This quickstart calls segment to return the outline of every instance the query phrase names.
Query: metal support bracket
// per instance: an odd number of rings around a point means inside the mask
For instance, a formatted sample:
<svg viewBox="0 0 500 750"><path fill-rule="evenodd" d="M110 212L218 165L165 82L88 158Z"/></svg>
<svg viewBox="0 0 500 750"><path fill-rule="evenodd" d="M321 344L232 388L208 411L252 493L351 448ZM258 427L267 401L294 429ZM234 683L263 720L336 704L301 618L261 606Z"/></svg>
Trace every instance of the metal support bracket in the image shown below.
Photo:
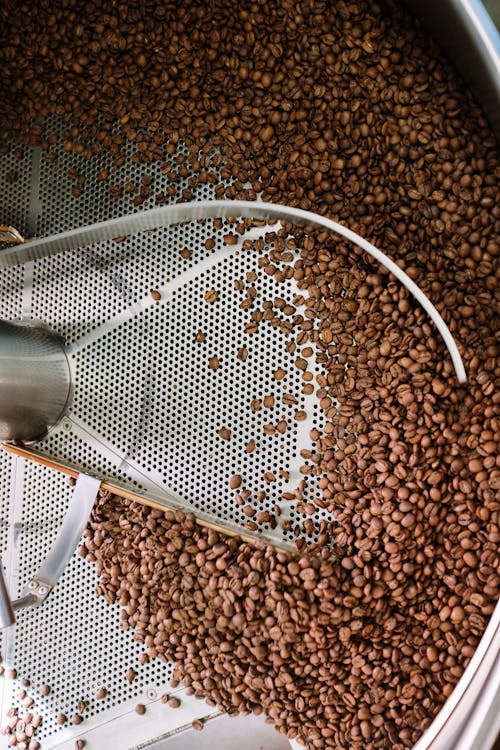
<svg viewBox="0 0 500 750"><path fill-rule="evenodd" d="M70 504L55 540L47 555L36 573L24 587L19 598L11 602L3 578L0 565L0 611L0 627L4 627L14 624L15 620L14 611L31 606L40 606L47 598L59 579L70 558L73 554L86 526L101 485L101 481L94 477L81 473L77 480Z"/></svg>

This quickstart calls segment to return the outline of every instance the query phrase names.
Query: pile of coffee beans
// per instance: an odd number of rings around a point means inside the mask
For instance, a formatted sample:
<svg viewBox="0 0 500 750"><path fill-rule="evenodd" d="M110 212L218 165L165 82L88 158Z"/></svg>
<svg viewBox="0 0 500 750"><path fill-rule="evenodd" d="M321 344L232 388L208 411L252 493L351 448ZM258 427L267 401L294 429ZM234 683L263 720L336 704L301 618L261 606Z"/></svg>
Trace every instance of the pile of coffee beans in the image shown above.
<svg viewBox="0 0 500 750"><path fill-rule="evenodd" d="M403 256L408 266L417 255L422 265L438 256L442 264L463 272L480 267L482 280L493 272L490 243L495 171L498 167L494 138L471 95L426 33L398 0L345 0L296 3L292 0L251 0L199 3L168 0L86 0L3 0L0 9L0 139L40 144L49 156L57 137L44 122L53 114L67 121L64 149L91 160L104 149L123 165L125 142L136 144L135 158L139 163L168 160L182 140L189 145L189 164L178 156L175 165L165 166L173 183L194 171L194 182L214 183L218 197L256 197L300 206L344 221L364 235L376 237L385 251ZM141 200L151 178L146 174L142 185L112 185L112 194ZM110 178L109 168L99 176L105 184ZM233 178L232 187L217 180Z"/></svg>
<svg viewBox="0 0 500 750"><path fill-rule="evenodd" d="M56 161L57 136L46 122L52 114L67 122L63 149L82 156L73 201L85 191L85 163L106 151L123 166L125 144L135 144L135 163L159 162L171 185L157 200L190 199L190 189L210 182L217 197L266 199L307 208L341 221L375 243L406 270L438 308L460 346L469 382L459 389L446 350L426 316L395 280L358 250L323 233L287 228L259 248L261 271L274 277L278 295L252 311L247 333L268 322L292 330L305 393L315 392L325 416L325 426L311 435L315 448L304 457L304 483L315 477L321 490L311 499L296 498L306 537L318 509L328 508L338 523L320 532L315 549L298 529L298 558L199 528L189 515L156 512L103 494L89 527L83 552L100 567L102 595L123 605L123 627L134 628L151 656L171 659L188 690L231 713L263 711L278 728L313 748L368 750L411 747L448 697L473 653L498 597L499 502L498 327L498 150L485 118L455 71L400 2L256 0L181 3L156 0L3 0L0 6L0 140L16 140L15 156L34 143L41 146L48 162ZM139 185L114 183L105 168L98 177L117 198L126 195L138 207L152 189L147 173ZM287 301L280 292L280 281L293 275L303 298ZM313 356L322 374L313 380L307 364ZM190 188L177 192L177 183L188 176ZM221 439L231 440L229 428L218 425ZM176 155L179 143L188 145L187 157ZM5 178L15 183L16 169Z"/></svg>
<svg viewBox="0 0 500 750"><path fill-rule="evenodd" d="M18 750L40 750L41 744L36 735L42 723L42 715L31 711L20 713L18 708L11 708L6 711L5 722L0 731L5 737L6 747L14 747Z"/></svg>
<svg viewBox="0 0 500 750"><path fill-rule="evenodd" d="M360 548L335 565L316 556L292 556L266 545L252 545L197 525L194 516L177 511L163 512L102 492L93 512L80 554L96 564L101 579L97 591L109 601L122 605L122 628L135 630L135 638L143 642L149 656L175 662L173 686L181 681L188 692L231 714L264 713L278 730L312 748L371 750L390 747L399 750L412 746L448 697L476 647L498 594L499 578L495 566L496 545L478 534L482 544L472 552L474 567L468 567L467 550L461 546L460 519L449 525L451 537L442 539L442 548L432 543L430 531L425 542L411 545L407 556L388 535L386 551L371 532L372 522L361 517L355 525ZM384 514L372 516L382 521Z"/></svg>

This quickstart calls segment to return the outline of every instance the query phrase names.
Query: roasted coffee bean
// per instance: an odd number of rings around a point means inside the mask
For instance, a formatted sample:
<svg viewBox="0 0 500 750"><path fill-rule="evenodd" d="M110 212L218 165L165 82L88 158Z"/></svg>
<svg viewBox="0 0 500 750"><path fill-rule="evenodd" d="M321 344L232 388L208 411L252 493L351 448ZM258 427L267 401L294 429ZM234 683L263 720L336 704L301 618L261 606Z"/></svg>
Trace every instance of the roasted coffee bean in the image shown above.
<svg viewBox="0 0 500 750"><path fill-rule="evenodd" d="M126 140L140 163L158 161L164 180L158 200L188 200L194 188L213 184L215 197L255 197L305 208L342 221L384 249L433 300L461 344L469 381L458 388L446 351L422 310L391 276L357 248L317 229L285 226L254 242L242 237L244 252L258 252L258 273L234 285L246 293L244 334L253 335L269 324L285 338L289 365L270 365L270 377L289 383L288 392L275 397L284 408L265 432L281 441L282 423L307 414L301 398L316 393L320 415L303 459L304 485L282 495L293 515L282 524L301 553L295 560L268 547L229 540L224 551L215 555L216 533L199 529L188 515L149 516L154 512L108 497L96 505L84 543L100 565L101 591L109 601L126 601L125 622L156 654L175 663L176 676L189 682L188 689L229 713L264 712L279 730L318 750L358 745L372 749L413 746L451 692L475 649L498 595L498 441L495 303L497 257L496 145L486 121L449 64L398 1L290 5L282 0L247 8L224 2L201 8L195 3L151 3L142 29L133 4L114 15L101 4L91 4L76 28L68 8L36 0L31 5L5 0L0 55L5 90L17 94L3 97L0 137L43 146L47 168L54 168L57 147L76 160L91 160L96 145L123 166ZM153 197L151 175L130 184L99 166L94 173L112 198L128 198L137 207ZM83 170L75 166L67 177L77 198L85 187ZM276 285L267 306L258 304L259 277ZM69 122L59 146L50 131L53 116ZM245 227L235 221L228 235L233 245ZM135 550L147 582L129 566ZM292 279L299 292L288 300L284 282ZM236 501L255 512L244 489ZM251 532L259 530L253 514L245 523ZM168 575L154 568L168 558ZM246 435L248 454L255 450L255 441ZM212 237L203 244L208 252L216 248ZM333 522L321 520L318 510L326 510ZM230 430L221 427L220 438L230 439ZM16 182L17 168L6 179Z"/></svg>
<svg viewBox="0 0 500 750"><path fill-rule="evenodd" d="M212 356L209 360L209 368L212 370L217 371L220 367L220 361L218 357L216 356Z"/></svg>
<svg viewBox="0 0 500 750"><path fill-rule="evenodd" d="M205 293L204 298L207 303L211 304L218 300L219 296L219 292L215 290L209 290L209 291Z"/></svg>
<svg viewBox="0 0 500 750"><path fill-rule="evenodd" d="M242 482L242 478L241 475L236 474L238 475L233 475L230 480L229 485L231 489L236 489L240 487Z"/></svg>

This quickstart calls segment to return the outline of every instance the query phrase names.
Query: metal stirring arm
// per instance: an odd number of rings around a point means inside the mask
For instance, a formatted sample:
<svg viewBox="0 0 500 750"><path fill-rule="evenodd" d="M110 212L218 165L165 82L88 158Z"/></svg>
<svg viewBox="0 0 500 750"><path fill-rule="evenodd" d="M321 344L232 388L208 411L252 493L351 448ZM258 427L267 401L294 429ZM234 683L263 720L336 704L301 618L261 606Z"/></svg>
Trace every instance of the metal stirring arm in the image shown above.
<svg viewBox="0 0 500 750"><path fill-rule="evenodd" d="M18 599L11 601L4 579L0 563L0 628L14 624L15 620L14 611L25 607L41 605L48 596L60 577L70 558L73 554L86 526L101 484L100 480L85 474L80 473L76 483L69 507L53 544L34 576L27 582Z"/></svg>

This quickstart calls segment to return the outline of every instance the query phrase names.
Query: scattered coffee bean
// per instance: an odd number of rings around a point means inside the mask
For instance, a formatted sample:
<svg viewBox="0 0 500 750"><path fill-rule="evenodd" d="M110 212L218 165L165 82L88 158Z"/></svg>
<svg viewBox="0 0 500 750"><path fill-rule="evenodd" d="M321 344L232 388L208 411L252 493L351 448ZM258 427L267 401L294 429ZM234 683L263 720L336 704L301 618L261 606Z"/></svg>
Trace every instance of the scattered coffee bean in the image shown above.
<svg viewBox="0 0 500 750"><path fill-rule="evenodd" d="M218 357L214 356L209 358L209 368L212 370L217 371L220 367L220 361Z"/></svg>
<svg viewBox="0 0 500 750"><path fill-rule="evenodd" d="M246 453L253 453L256 447L256 443L254 439L250 439L247 444L245 449Z"/></svg>
<svg viewBox="0 0 500 750"><path fill-rule="evenodd" d="M241 475L236 474L238 475L233 475L230 480L229 485L231 489L236 489L240 487L242 482L242 478Z"/></svg>
<svg viewBox="0 0 500 750"><path fill-rule="evenodd" d="M205 293L204 298L207 303L211 304L218 300L219 296L219 292L215 290L209 290L209 291Z"/></svg>
<svg viewBox="0 0 500 750"><path fill-rule="evenodd" d="M275 230L257 247L260 271L279 285L292 278L300 292L289 302L284 291L261 311L247 288L245 334L254 335L264 323L293 338L285 350L292 358L289 376L301 378L303 395L317 395L322 415L303 479L318 481L318 493L305 485L286 498L298 519L284 524L301 551L294 566L278 551L228 540L222 555L212 552L220 540L179 514L160 521L145 510L109 498L95 508L88 532L101 535L91 555L102 564L101 585L110 600L122 600L135 588L142 596L127 599L126 622L158 654L175 662L176 674L194 693L230 713L264 711L277 728L315 749L412 747L452 691L475 648L499 593L494 562L498 537L498 421L496 415L495 272L498 257L495 142L484 118L451 67L398 1L290 5L277 0L249 9L224 2L212 5L151 3L151 28L138 26L133 5L121 8L119 17L92 3L76 27L63 7L38 0L31 7L8 0L2 11L7 43L0 45L0 61L6 89L20 94L4 98L0 136L43 146L47 166L55 161L48 117L63 115L69 122L60 148L76 159L92 159L91 144L108 152L117 166L124 163L123 145L133 143L139 162L159 161L166 181L158 200L189 199L185 184L213 185L216 197L262 198L310 209L344 222L385 249L430 296L459 337L470 381L458 389L446 352L424 314L393 279L362 253L321 231L292 227L290 237ZM148 199L152 178L146 174L139 184L107 184L111 198L126 197L138 206ZM174 570L181 553L191 557L193 585L157 573L156 562ZM147 588L132 566L130 552L142 544L137 553L153 573ZM79 197L85 181L77 168L68 177ZM316 521L314 508L326 509L336 522ZM176 144L186 145L188 154L175 162ZM283 405L298 405L296 394L283 394ZM140 535L146 527L159 559ZM313 348L318 374L306 369ZM109 182L110 169L100 169L97 180ZM118 526L126 516L135 533ZM163 107L167 86L173 106ZM16 182L19 170L11 170L6 180ZM209 252L217 246L213 237L204 244ZM109 536L112 554L100 542ZM158 627L159 601L165 612Z"/></svg>

